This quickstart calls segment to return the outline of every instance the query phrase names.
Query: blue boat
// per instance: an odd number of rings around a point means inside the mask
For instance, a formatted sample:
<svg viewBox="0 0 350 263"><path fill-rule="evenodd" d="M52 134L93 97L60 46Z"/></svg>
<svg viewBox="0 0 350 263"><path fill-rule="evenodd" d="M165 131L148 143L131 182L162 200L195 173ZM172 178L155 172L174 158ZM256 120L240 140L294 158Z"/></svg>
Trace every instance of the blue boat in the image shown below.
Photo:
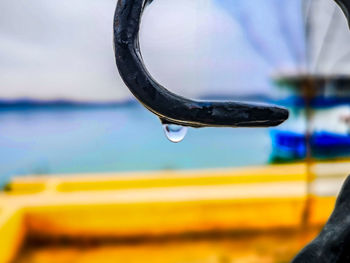
<svg viewBox="0 0 350 263"><path fill-rule="evenodd" d="M312 157L318 159L340 158L350 157L350 78L346 76L299 75L292 76L283 76L277 79L276 82L280 88L287 88L291 95L279 103L289 108L290 112L290 117L288 121L280 127L272 129L270 133L273 147L271 161L274 162L285 162L305 159L309 149Z"/></svg>
<svg viewBox="0 0 350 263"><path fill-rule="evenodd" d="M274 130L271 133L273 147L272 162L285 162L305 159L307 154L307 143L305 134L298 133L290 131ZM311 135L309 140L312 156L318 159L324 159L340 157L348 157L350 154L350 135L344 135L325 131L321 132L316 132Z"/></svg>

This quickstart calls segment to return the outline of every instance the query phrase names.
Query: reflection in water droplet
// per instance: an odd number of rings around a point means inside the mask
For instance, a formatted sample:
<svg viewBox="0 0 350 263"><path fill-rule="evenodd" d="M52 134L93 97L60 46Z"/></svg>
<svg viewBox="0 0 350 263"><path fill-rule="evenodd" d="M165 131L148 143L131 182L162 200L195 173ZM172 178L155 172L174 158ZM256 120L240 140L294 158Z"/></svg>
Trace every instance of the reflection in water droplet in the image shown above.
<svg viewBox="0 0 350 263"><path fill-rule="evenodd" d="M176 143L181 142L184 138L187 132L188 128L180 125L172 124L162 124L166 137L172 142Z"/></svg>

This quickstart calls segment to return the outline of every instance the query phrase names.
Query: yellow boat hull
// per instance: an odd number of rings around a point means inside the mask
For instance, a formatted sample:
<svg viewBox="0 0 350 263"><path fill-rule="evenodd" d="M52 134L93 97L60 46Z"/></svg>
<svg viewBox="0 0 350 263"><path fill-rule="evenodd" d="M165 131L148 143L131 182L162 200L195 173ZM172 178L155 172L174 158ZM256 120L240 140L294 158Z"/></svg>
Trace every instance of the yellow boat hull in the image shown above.
<svg viewBox="0 0 350 263"><path fill-rule="evenodd" d="M111 174L96 174L92 175L23 177L14 179L8 186L8 191L0 195L0 262L11 262L26 237L49 239L98 239L149 238L157 236L200 235L204 234L258 232L302 229L306 226L316 228L324 224L333 208L336 194L350 167L350 163L322 163L314 165L315 176L313 182L309 182L310 177L304 164L278 165L250 168L196 171Z"/></svg>

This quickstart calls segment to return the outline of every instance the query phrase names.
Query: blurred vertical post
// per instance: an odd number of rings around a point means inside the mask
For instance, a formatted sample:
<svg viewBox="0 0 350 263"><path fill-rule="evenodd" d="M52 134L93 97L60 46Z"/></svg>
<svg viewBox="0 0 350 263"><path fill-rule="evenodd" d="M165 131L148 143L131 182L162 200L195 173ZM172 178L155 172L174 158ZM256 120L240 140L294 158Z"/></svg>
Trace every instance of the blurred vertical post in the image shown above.
<svg viewBox="0 0 350 263"><path fill-rule="evenodd" d="M306 123L305 130L305 137L306 155L305 159L306 167L307 185L306 192L306 201L304 210L302 218L302 226L306 228L308 225L310 217L310 213L312 200L312 184L315 179L315 176L313 172L313 161L311 139L312 141L312 106L311 104L313 99L316 95L316 85L317 85L311 76L306 76L304 80L301 83L301 90L304 101L305 107L305 119Z"/></svg>

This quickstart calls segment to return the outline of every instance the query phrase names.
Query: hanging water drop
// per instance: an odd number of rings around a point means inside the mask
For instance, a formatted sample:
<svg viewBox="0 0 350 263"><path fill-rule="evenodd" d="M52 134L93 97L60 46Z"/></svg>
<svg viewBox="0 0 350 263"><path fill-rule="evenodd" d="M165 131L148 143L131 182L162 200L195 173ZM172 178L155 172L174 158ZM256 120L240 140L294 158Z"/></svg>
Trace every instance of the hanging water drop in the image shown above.
<svg viewBox="0 0 350 263"><path fill-rule="evenodd" d="M172 124L168 123L164 124L163 122L162 126L166 136L171 142L177 143L182 141L186 135L188 128L180 125Z"/></svg>

